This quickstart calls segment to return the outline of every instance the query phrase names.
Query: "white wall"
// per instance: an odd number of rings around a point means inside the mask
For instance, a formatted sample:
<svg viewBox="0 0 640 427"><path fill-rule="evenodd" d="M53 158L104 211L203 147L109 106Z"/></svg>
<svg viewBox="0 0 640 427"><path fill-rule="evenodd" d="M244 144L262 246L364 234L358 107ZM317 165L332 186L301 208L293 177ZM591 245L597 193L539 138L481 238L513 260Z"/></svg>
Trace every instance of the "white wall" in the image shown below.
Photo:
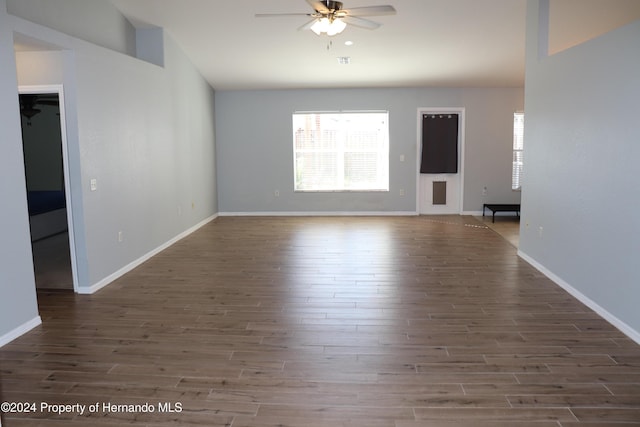
<svg viewBox="0 0 640 427"><path fill-rule="evenodd" d="M276 91L232 91L216 93L216 129L218 154L219 208L221 213L309 212L416 212L417 150L417 111L423 107L464 107L466 114L465 193L463 211L481 212L483 202L519 203L520 193L511 191L511 179L513 112L523 109L523 90L519 88L478 89L460 88L411 88L403 89L300 90ZM294 110L390 110L390 193L294 193L291 115ZM481 191L486 185L489 195L483 197ZM399 189L405 189L406 195L401 197ZM280 196L274 197L274 190L279 190ZM405 162L400 162L400 155L405 155Z"/></svg>
<svg viewBox="0 0 640 427"><path fill-rule="evenodd" d="M638 103L640 96L640 22L633 23L555 55L538 59L538 39L546 34L537 32L539 9L545 12L545 1L530 0L528 6L527 57L525 108L525 180L523 185L520 251L523 256L593 307L636 340L640 342L640 286L640 272L637 265L640 252L640 223L636 215L640 207L640 188L635 177L640 157L640 129L637 125Z"/></svg>
<svg viewBox="0 0 640 427"><path fill-rule="evenodd" d="M104 285L151 253L215 216L217 209L215 166L214 92L179 48L169 37L165 38L165 68L160 67L5 13L5 0L0 0L0 100L1 172L0 196L7 205L0 213L0 222L7 230L7 237L0 240L0 339L38 317L28 224L18 101L16 67L22 84L46 84L63 83L66 107L68 151L79 282L78 292L91 292ZM12 31L34 40L41 40L60 47L60 52L31 53L14 57ZM98 191L90 191L91 178L97 179ZM118 232L122 232L123 242L118 242ZM51 65L33 68L34 63Z"/></svg>

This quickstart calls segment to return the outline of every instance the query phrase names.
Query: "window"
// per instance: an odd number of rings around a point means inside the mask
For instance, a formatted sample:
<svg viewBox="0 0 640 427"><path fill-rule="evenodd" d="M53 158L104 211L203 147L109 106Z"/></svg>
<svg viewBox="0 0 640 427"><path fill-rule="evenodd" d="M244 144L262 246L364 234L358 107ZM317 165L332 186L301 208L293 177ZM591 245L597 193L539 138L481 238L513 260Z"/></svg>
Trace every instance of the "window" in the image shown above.
<svg viewBox="0 0 640 427"><path fill-rule="evenodd" d="M523 155L524 133L524 113L514 113L513 140L513 152L512 175L512 190L521 190L523 174Z"/></svg>
<svg viewBox="0 0 640 427"><path fill-rule="evenodd" d="M315 113L293 113L294 171L295 191L389 191L389 176L388 112L365 112Z"/></svg>

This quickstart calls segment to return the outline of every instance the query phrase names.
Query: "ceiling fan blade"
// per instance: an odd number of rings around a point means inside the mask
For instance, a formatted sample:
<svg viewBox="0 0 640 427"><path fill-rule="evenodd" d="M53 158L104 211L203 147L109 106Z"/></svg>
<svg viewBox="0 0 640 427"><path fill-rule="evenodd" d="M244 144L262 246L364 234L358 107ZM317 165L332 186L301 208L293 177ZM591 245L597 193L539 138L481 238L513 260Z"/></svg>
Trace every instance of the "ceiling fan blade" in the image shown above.
<svg viewBox="0 0 640 427"><path fill-rule="evenodd" d="M299 27L298 30L299 31L309 30L317 21L319 19L315 18L310 21Z"/></svg>
<svg viewBox="0 0 640 427"><path fill-rule="evenodd" d="M367 29L371 29L371 30L379 28L382 24L366 19L347 15L341 19L346 23L350 25Z"/></svg>
<svg viewBox="0 0 640 427"><path fill-rule="evenodd" d="M345 13L350 16L372 16L393 15L397 13L394 7L389 5L382 5L380 6L357 7L343 10L340 11Z"/></svg>
<svg viewBox="0 0 640 427"><path fill-rule="evenodd" d="M320 13L327 14L331 12L329 8L321 1L317 0L307 0L307 3L316 11Z"/></svg>
<svg viewBox="0 0 640 427"><path fill-rule="evenodd" d="M307 13L262 13L258 14L255 14L255 17L259 18L268 17L275 17L296 16L311 16L311 14Z"/></svg>

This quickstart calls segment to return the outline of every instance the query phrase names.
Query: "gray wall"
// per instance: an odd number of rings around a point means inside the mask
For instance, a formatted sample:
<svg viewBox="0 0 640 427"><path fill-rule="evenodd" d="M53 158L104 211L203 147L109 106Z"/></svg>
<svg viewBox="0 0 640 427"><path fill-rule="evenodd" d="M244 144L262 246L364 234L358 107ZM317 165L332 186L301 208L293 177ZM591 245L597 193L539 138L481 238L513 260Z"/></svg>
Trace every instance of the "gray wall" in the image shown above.
<svg viewBox="0 0 640 427"><path fill-rule="evenodd" d="M57 30L100 46L133 56L136 56L136 36L135 29L127 20L109 1L99 0L6 0L8 13Z"/></svg>
<svg viewBox="0 0 640 427"><path fill-rule="evenodd" d="M216 213L214 135L213 120L214 114L213 91L197 73L172 41L165 39L166 69L112 52L85 51L77 55L78 111L82 192L89 272L88 285L93 285L129 263L169 240L181 232ZM90 191L90 179L97 179L97 191ZM118 232L123 234L123 242L118 242Z"/></svg>
<svg viewBox="0 0 640 427"><path fill-rule="evenodd" d="M16 72L13 63L13 44L11 28L4 13L5 7L4 0L0 0L0 64L0 108L0 198L2 205L0 212L0 225L2 229L2 239L0 239L0 343L10 338L9 334L19 334L19 329L30 323L32 327L39 322L34 279L26 197L19 110Z"/></svg>
<svg viewBox="0 0 640 427"><path fill-rule="evenodd" d="M18 84L64 84L70 179L80 292L89 292L147 254L217 214L215 166L214 92L175 43L165 36L165 68L160 67L5 13L5 0L0 1L0 100L1 179L0 194L5 207L0 214L0 222L8 232L0 244L0 339L37 316L28 222L17 89ZM12 31L36 40L42 40L61 47L61 51L13 55ZM97 179L98 191L90 191L91 178ZM118 242L118 232L123 232L123 242Z"/></svg>
<svg viewBox="0 0 640 427"><path fill-rule="evenodd" d="M523 186L520 252L524 257L537 265L640 342L640 295L638 261L640 253L640 224L636 215L640 205L640 188L635 177L640 157L640 130L637 125L640 90L640 22L636 22L552 56L538 59L537 54L539 33L538 28L538 0L530 0L528 6L527 64L526 76L525 179Z"/></svg>
<svg viewBox="0 0 640 427"><path fill-rule="evenodd" d="M523 90L519 88L476 89L464 88L412 88L406 89L298 90L278 91L220 91L216 93L216 132L218 156L219 208L221 213L251 213L360 212L416 212L417 150L418 109L424 107L464 107L466 115L465 191L463 211L480 212L483 203L492 202L519 203L520 193L511 191L511 172L513 129L513 112L523 109ZM291 115L296 110L390 110L390 193L294 193ZM482 190L485 185L488 189L488 196L483 197ZM400 196L399 189L405 189L407 196ZM274 197L274 190L279 190L280 196ZM404 163L399 161L401 155L405 156Z"/></svg>

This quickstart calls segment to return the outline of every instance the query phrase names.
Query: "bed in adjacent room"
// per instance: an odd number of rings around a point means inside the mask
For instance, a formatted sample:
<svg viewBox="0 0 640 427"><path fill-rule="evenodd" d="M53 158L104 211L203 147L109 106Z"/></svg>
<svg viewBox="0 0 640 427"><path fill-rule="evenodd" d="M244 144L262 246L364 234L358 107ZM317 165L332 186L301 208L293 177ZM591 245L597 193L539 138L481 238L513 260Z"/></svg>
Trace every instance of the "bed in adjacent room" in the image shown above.
<svg viewBox="0 0 640 427"><path fill-rule="evenodd" d="M67 231L68 230L65 193L62 189L58 191L28 191L27 194L32 242L48 237Z"/></svg>

